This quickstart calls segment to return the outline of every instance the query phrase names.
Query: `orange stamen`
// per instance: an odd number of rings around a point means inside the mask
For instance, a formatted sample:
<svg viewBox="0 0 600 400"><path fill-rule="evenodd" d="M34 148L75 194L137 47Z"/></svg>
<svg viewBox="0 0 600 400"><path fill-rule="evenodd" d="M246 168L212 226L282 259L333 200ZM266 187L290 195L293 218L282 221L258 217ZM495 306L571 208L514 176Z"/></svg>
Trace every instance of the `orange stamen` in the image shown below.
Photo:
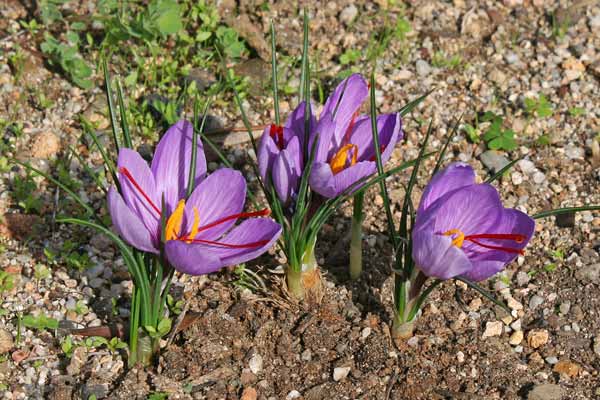
<svg viewBox="0 0 600 400"><path fill-rule="evenodd" d="M330 163L331 169L334 175L340 172L346 168L347 161L349 152L352 152L350 166L354 166L357 162L358 146L354 144L350 143L341 147L337 153L332 157Z"/></svg>
<svg viewBox="0 0 600 400"><path fill-rule="evenodd" d="M135 180L127 168L123 167L119 167L119 172L124 175L131 184L135 187L148 203L159 215L160 217L161 213L161 212L159 208L154 204L152 200L144 191L141 187Z"/></svg>

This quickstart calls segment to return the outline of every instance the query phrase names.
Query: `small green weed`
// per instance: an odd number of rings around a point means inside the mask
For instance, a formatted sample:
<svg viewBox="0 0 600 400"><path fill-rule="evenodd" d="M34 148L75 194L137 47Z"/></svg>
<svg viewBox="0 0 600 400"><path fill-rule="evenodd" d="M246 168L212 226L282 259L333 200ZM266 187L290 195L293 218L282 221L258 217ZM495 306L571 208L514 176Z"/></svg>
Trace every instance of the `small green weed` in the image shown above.
<svg viewBox="0 0 600 400"><path fill-rule="evenodd" d="M553 115L553 109L552 105L543 94L540 94L537 99L531 98L527 98L524 100L525 110L529 117L530 118L534 117L540 118L544 118L549 117Z"/></svg>
<svg viewBox="0 0 600 400"><path fill-rule="evenodd" d="M48 317L44 314L41 314L37 316L31 315L26 315L22 317L22 323L25 327L33 329L42 330L47 330L45 329L54 330L58 329L58 320Z"/></svg>

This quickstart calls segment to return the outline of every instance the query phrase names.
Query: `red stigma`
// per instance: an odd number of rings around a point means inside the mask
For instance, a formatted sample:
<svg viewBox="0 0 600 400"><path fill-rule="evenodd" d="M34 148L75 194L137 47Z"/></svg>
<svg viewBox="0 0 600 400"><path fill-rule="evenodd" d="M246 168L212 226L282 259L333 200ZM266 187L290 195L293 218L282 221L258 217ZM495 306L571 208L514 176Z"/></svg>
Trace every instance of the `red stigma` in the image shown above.
<svg viewBox="0 0 600 400"><path fill-rule="evenodd" d="M190 243L195 243L204 244L212 246L223 247L233 249L241 249L259 247L263 246L269 242L269 240L262 240L254 242L242 244L233 244L207 240L199 239L193 239Z"/></svg>
<svg viewBox="0 0 600 400"><path fill-rule="evenodd" d="M264 209L258 211L234 214L225 217L200 227L197 232L201 232L211 228L219 225L227 221L241 218L258 217L266 216L270 215L270 209Z"/></svg>
<svg viewBox="0 0 600 400"><path fill-rule="evenodd" d="M285 143L284 144L283 128L282 126L274 125L276 124L271 124L269 134L279 149L279 150L283 150Z"/></svg>
<svg viewBox="0 0 600 400"><path fill-rule="evenodd" d="M524 235L518 234L475 234L465 236L464 239L482 247L494 250L504 251L505 252L523 255L524 251L521 249L509 247L502 246L498 246L486 244L481 242L480 239L484 239L503 240L512 241L518 244L523 243L526 238Z"/></svg>
<svg viewBox="0 0 600 400"><path fill-rule="evenodd" d="M142 196L148 203L159 215L160 217L161 213L161 212L159 208L154 204L152 200L144 191L141 187L135 180L127 168L123 167L119 167L119 172L124 175L127 179L138 191Z"/></svg>

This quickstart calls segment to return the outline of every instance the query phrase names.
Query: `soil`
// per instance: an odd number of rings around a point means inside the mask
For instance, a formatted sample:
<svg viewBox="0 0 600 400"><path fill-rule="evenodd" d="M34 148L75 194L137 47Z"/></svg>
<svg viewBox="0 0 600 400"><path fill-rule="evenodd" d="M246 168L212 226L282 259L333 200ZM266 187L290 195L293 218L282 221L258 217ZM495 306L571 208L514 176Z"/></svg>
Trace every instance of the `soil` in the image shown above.
<svg viewBox="0 0 600 400"><path fill-rule="evenodd" d="M17 314L41 312L60 320L59 330L22 329L21 343L9 343L0 363L0 393L7 399L47 398L52 399L146 399L163 392L170 399L594 399L600 397L600 215L588 212L569 217L538 220L534 237L525 254L483 285L510 304L511 316L460 282L447 281L434 291L417 322L414 338L393 344L390 334L393 278L392 251L388 243L381 198L376 189L368 191L363 248L364 272L358 282L349 281L347 270L351 205L344 205L323 229L315 250L323 275L325 291L321 304L308 307L288 299L282 289L282 256L277 249L249 264L267 284L268 291L249 291L234 284L238 276L230 269L202 278L179 277L174 281L173 297L184 299L195 321L165 347L154 369L127 369L125 353L93 348L69 359L60 346L71 329L127 321L131 282L111 243L96 234L54 224L54 201L60 194L40 178L37 182L44 201L40 216L25 214L9 194L24 172L15 166L3 173L0 183L0 266L17 277L14 288L3 292L0 328L17 342ZM481 181L493 173L495 160L524 158L496 184L507 207L516 207L531 214L558 207L600 203L600 155L596 141L600 128L600 7L597 3L535 0L474 1L406 1L403 8L382 1L359 3L341 0L319 6L305 1L311 17L311 49L321 68L317 78L326 93L338 82L341 54L348 49L366 50L372 36L388 17L393 21L404 15L412 27L405 40L394 39L377 62L377 100L382 112L395 110L429 89L434 91L404 122L405 139L394 153L390 165L415 158L430 117L433 121L432 149L439 148L459 115L472 124L478 112L492 110L504 116L504 127L515 130L519 146L510 152L491 153L492 161L484 157L485 143L469 143L463 130L452 140L446 162L460 160L473 164ZM0 40L5 56L0 52L0 117L21 121L23 134L2 133L18 150L5 156L28 160L44 170L71 144L96 168L102 169L101 158L78 141L83 129L75 122L79 113L93 114L103 95L98 88L82 93L39 59L39 52L28 50L24 75L18 80L5 62L25 33ZM271 17L278 32L278 48L283 54L296 55L300 52L301 24L297 3L282 1L260 9L254 1L221 2L221 13L231 7L260 30L244 28L258 48L252 56L261 55ZM82 250L92 258L92 270L79 272L59 263L53 266L44 255L45 246L62 244L69 237L90 238ZM29 100L16 112L11 107L31 79L57 104L52 112L42 111ZM272 99L254 91L245 101L252 124L272 122ZM523 109L523 100L544 93L553 105L552 117L532 119ZM69 173L85 183L81 190L100 211L106 199L76 162ZM248 144L237 144L225 150L252 182ZM388 186L397 220L408 176L402 174L389 179ZM28 14L18 2L9 0L0 29ZM232 101L213 111L225 122L242 126ZM416 204L436 160L426 160L413 199ZM553 36L552 16L569 20L564 37ZM80 315L67 306L71 300L83 300L90 308ZM52 276L38 280L34 268L48 264ZM286 114L296 101L292 97L282 100L282 112ZM452 55L461 55L458 68L443 63ZM575 106L586 111L579 117L571 115ZM539 145L542 135L550 144Z"/></svg>

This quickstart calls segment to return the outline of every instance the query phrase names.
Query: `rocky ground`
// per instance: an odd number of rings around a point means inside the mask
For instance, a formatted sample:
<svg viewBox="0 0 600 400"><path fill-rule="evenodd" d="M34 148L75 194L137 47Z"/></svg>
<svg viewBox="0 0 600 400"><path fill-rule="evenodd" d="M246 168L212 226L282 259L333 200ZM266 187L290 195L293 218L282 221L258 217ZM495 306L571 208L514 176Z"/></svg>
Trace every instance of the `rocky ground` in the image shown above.
<svg viewBox="0 0 600 400"><path fill-rule="evenodd" d="M589 212L537 221L536 233L525 255L485 285L509 303L511 316L460 283L447 282L434 294L419 320L414 337L398 347L391 342L389 330L392 300L391 253L386 238L381 196L374 189L368 193L364 246L365 274L357 284L347 280L347 238L338 234L349 230L351 208L345 205L323 230L316 254L325 274L326 292L321 306L310 310L286 300L279 289L281 254L274 250L251 265L269 285L269 292L240 290L234 270L199 278L179 277L174 285L174 298L183 300L198 319L166 348L155 370L127 370L124 352L70 335L70 329L126 320L131 283L123 263L107 238L54 223L55 216L79 211L54 187L36 176L32 196L14 200L27 176L21 167L0 162L0 251L2 312L0 318L0 389L6 399L50 398L55 399L398 399L600 399L600 214ZM344 70L355 69L370 73L369 51L382 28L405 20L412 29L394 33L382 54L376 58L377 101L381 112L393 111L427 91L433 92L405 121L405 138L394 154L391 165L415 158L430 117L435 130L430 147L438 149L459 115L481 135L489 128L476 117L489 110L500 116L503 130L514 130L517 147L509 151L491 151L463 128L453 140L446 158L472 163L482 180L514 158L523 159L496 183L506 204L531 214L556 207L600 204L600 6L594 1L548 1L544 0L371 2L364 4L338 0L315 6L306 1L311 19L311 50L315 64L314 92L327 94ZM103 169L100 154L81 140L80 113L97 123L101 137L110 140L100 79L90 91L75 87L42 59L25 31L14 27L30 11L15 0L4 1L1 30L14 32L0 38L0 118L2 124L2 157L16 157L47 171L83 182L75 189L104 214L104 196L75 157L61 163L70 145L96 172ZM279 2L263 8L254 1L222 2L219 11L253 48L250 61L240 61L235 69L252 82L245 103L252 124L267 124L273 120L272 101L263 76L268 75L268 29L272 17L278 33L278 49L284 57L297 55L301 47L301 19L295 2ZM234 134L225 148L230 160L254 180L246 159L253 156ZM242 124L229 94L211 111L225 126ZM398 217L406 175L390 178L390 194ZM58 321L58 326L26 327L21 320L22 315L45 315ZM528 107L525 99L540 99L541 94L549 101L550 113ZM24 67L16 73L12 59L17 43L25 49ZM282 80L297 86L297 69L282 67ZM425 184L434 161L429 159L421 170L420 188ZM294 96L284 97L281 106L284 113L296 104ZM146 149L153 142L138 136L135 143ZM54 105L40 108L41 93ZM349 50L359 50L353 60Z"/></svg>

